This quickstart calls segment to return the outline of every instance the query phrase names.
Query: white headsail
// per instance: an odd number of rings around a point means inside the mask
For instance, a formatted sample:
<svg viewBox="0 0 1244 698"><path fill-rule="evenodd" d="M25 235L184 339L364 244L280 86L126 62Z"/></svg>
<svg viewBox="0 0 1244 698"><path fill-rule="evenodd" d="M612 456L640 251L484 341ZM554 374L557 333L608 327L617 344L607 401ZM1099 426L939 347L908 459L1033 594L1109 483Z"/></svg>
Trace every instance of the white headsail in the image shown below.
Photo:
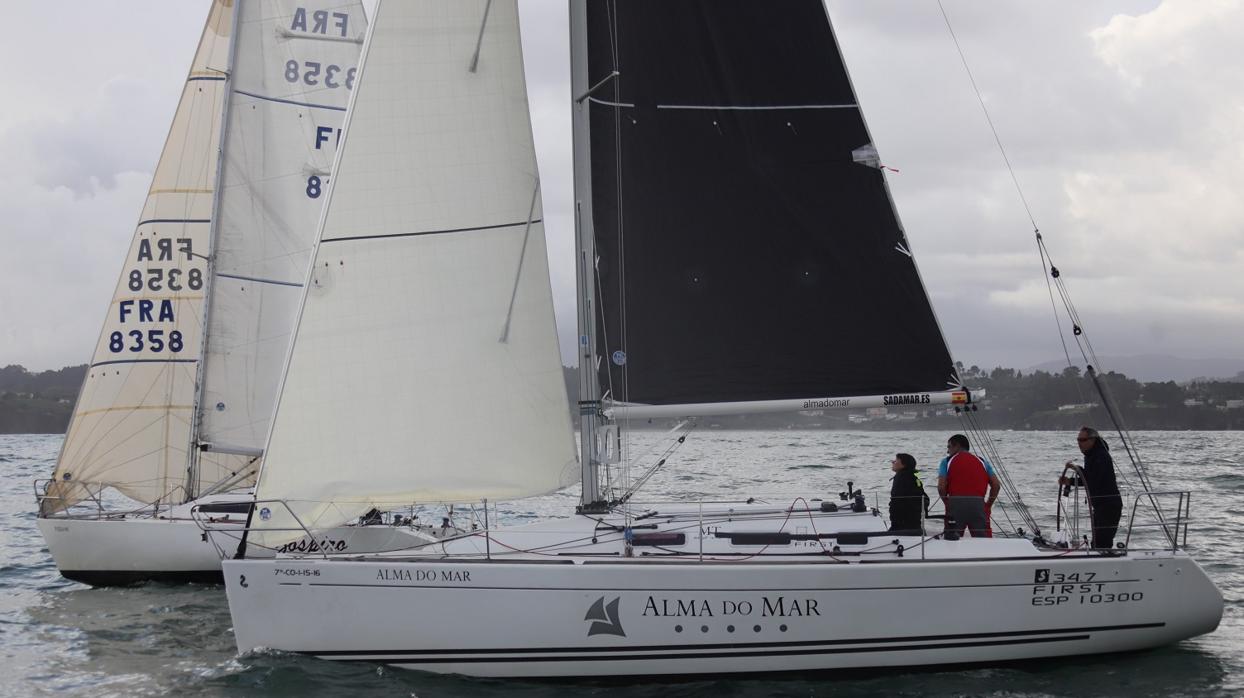
<svg viewBox="0 0 1244 698"><path fill-rule="evenodd" d="M52 513L109 486L141 502L181 502L217 484L242 485L253 479L269 423L348 98L354 82L366 23L359 0L327 0L310 9L298 0L220 1L214 4L164 150L70 429L43 513Z"/></svg>
<svg viewBox="0 0 1244 698"><path fill-rule="evenodd" d="M342 522L369 509L401 503L526 496L555 490L575 482L577 470L553 316L537 172L525 86L516 3L512 0L406 0L380 4L372 23L301 314L257 490L258 498L283 498L306 525L318 528ZM269 506L254 520L257 527L282 528L294 525L281 506Z"/></svg>
<svg viewBox="0 0 1244 698"><path fill-rule="evenodd" d="M354 84L366 23L359 0L323 0L311 8L302 0L251 0L240 5L233 86L224 147L224 162L213 254L213 269L198 440L221 460L228 454L257 456L264 446L321 211L348 101Z"/></svg>
<svg viewBox="0 0 1244 698"><path fill-rule="evenodd" d="M182 501L188 492L187 467L195 400L195 383L201 347L209 239L233 20L233 1L217 0L211 9L113 297L64 442L54 479L40 507L44 514L62 510L108 485L141 502Z"/></svg>

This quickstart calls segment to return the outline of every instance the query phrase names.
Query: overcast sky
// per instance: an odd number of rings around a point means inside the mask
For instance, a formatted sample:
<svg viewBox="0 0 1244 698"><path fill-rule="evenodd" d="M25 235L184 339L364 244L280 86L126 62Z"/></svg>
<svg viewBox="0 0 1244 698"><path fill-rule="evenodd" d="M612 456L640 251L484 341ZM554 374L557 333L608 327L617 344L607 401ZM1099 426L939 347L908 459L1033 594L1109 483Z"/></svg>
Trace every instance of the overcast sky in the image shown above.
<svg viewBox="0 0 1244 698"><path fill-rule="evenodd" d="M1168 353L1192 358L1244 357L1244 83L1244 0L943 0L1036 218L1100 354ZM80 1L6 4L7 34L0 47L7 97L0 116L0 363L43 369L88 362L206 13L207 0ZM828 6L883 163L898 170L888 180L954 357L969 364L1025 366L1062 356L1029 222L989 131L934 0L830 0ZM569 354L574 333L567 19L564 0L520 0L528 77L563 353Z"/></svg>

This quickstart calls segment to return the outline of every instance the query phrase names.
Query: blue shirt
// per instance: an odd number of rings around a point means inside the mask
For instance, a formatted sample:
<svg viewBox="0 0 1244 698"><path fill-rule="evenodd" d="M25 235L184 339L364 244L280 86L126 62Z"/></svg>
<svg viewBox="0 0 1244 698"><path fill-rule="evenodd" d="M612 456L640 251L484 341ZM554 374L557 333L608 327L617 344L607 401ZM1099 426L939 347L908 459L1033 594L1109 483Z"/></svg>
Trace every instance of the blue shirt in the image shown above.
<svg viewBox="0 0 1244 698"><path fill-rule="evenodd" d="M941 460L938 467L938 476L944 478L948 476L948 464L951 457L948 455ZM979 458L984 465L987 475L991 478L995 476L994 470L988 460L978 455L977 458Z"/></svg>

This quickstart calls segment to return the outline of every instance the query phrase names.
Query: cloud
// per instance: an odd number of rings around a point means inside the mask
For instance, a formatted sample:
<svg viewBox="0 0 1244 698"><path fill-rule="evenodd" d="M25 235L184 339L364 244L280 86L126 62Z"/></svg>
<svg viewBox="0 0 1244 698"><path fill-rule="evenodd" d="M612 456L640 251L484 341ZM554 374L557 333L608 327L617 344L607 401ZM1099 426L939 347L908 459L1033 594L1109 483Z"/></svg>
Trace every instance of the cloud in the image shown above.
<svg viewBox="0 0 1244 698"><path fill-rule="evenodd" d="M1118 0L1112 3L942 0L1028 201L1101 354L1166 353L1197 357L1241 354L1244 343L1244 196L1244 80L1235 46L1244 23L1242 0ZM175 3L135 1L120 24L110 3L84 3L54 17L41 8L15 6L12 25L25 28L0 47L0 62L32 67L11 76L15 108L0 114L0 234L5 248L0 257L0 360L44 369L85 360L91 349L172 112L202 17ZM1062 355L1029 223L936 5L905 0L830 0L829 9L882 161L902 171L889 179L897 205L952 350L966 364L1027 366ZM520 0L529 96L540 167L553 288L563 351L568 360L576 345L568 35L565 2Z"/></svg>
<svg viewBox="0 0 1244 698"><path fill-rule="evenodd" d="M1044 4L1001 2L984 4L944 1L945 6L1029 204L1099 351L1116 354L1158 351L1192 356L1241 355L1244 327L1244 275L1239 274L1244 246L1244 205L1237 193L1244 180L1244 76L1238 70L1238 32L1244 28L1244 8L1238 0L1058 4L1056 13ZM953 351L963 361L1021 366L1062 354L1030 224L935 6L905 9L884 0L874 4L831 2L830 8L882 158L903 171L889 180Z"/></svg>

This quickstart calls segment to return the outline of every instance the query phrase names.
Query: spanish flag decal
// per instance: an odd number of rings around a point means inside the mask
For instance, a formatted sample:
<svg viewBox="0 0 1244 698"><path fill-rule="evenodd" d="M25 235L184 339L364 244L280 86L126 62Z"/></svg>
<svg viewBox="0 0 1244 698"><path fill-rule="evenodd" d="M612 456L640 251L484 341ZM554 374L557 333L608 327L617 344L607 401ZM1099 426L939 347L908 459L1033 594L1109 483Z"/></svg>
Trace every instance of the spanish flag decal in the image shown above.
<svg viewBox="0 0 1244 698"><path fill-rule="evenodd" d="M966 391L953 391L951 397L951 404L964 404L968 403L968 395Z"/></svg>

